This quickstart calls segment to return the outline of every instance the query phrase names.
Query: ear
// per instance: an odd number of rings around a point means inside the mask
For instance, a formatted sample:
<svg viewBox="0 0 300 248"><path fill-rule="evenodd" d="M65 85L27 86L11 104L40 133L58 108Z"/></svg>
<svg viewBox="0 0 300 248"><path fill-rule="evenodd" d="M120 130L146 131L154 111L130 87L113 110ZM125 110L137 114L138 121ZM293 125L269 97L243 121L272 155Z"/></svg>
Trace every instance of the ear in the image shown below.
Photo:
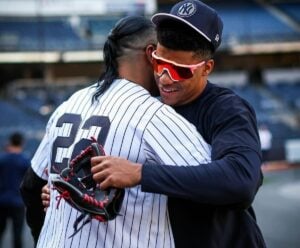
<svg viewBox="0 0 300 248"><path fill-rule="evenodd" d="M152 53L156 48L156 46L152 44L149 44L145 49L145 51L147 58L148 59L151 64L152 62Z"/></svg>
<svg viewBox="0 0 300 248"><path fill-rule="evenodd" d="M205 64L205 67L203 71L203 76L208 76L212 71L214 67L214 61L213 59L209 59Z"/></svg>

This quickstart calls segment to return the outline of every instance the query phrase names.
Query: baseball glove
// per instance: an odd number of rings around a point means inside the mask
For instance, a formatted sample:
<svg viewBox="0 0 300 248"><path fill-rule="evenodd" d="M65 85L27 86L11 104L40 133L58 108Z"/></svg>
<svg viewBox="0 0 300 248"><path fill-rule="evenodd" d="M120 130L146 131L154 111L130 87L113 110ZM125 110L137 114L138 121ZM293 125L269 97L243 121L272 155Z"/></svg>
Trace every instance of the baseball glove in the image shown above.
<svg viewBox="0 0 300 248"><path fill-rule="evenodd" d="M119 213L124 197L124 189L111 188L108 190L101 190L93 179L91 171L91 163L90 161L93 156L105 155L103 148L94 139L91 144L70 162L69 167L64 169L60 174L55 174L51 176L51 180L55 189L59 192L57 207L59 206L60 201L62 198L74 208L81 212L81 214L74 223L74 232L70 237L74 236L82 227L93 219L95 219L101 222L105 222L114 219ZM81 221L82 223L79 228L78 226Z"/></svg>

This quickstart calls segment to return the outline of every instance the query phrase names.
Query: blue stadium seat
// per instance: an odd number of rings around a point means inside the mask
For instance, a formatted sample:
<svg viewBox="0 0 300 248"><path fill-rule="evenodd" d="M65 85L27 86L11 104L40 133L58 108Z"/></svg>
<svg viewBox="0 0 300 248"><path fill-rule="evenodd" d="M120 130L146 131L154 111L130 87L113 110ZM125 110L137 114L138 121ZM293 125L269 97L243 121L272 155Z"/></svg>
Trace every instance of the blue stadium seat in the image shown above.
<svg viewBox="0 0 300 248"><path fill-rule="evenodd" d="M293 2L295 3L289 2L291 3L275 3L276 8L277 7L287 14L293 19L299 22L300 22L300 6L299 2Z"/></svg>
<svg viewBox="0 0 300 248"><path fill-rule="evenodd" d="M70 50L87 49L89 46L89 41L81 37L70 24L67 18L50 18L52 19L44 18L28 18L26 19L21 19L17 20L5 19L0 19L0 46L1 50Z"/></svg>
<svg viewBox="0 0 300 248"><path fill-rule="evenodd" d="M299 33L298 33L285 23L284 23L266 10L260 6L254 3L248 2L247 3L243 2L243 3L226 4L218 3L214 4L213 6L219 13L223 20L224 24L224 40L228 42L235 40L246 43L253 42L259 42L272 41L276 40L279 41L286 40L295 39L300 37Z"/></svg>

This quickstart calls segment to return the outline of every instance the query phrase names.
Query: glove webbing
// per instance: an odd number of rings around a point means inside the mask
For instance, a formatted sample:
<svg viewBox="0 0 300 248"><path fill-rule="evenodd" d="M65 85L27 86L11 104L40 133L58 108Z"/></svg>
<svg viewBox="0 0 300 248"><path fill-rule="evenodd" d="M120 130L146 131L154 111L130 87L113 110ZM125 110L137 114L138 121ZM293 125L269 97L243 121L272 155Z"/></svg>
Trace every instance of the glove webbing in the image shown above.
<svg viewBox="0 0 300 248"><path fill-rule="evenodd" d="M102 222L106 221L107 220L103 217L98 215L92 215L85 212L82 212L80 216L76 219L73 225L75 231L74 232L70 237L72 237L78 232L88 223L94 218ZM71 161L70 164L71 173L73 173L78 172L81 168L81 166L75 166L77 165L81 163L79 162L89 154L94 155L93 152L94 152L93 147L89 146L84 150ZM84 193L83 200L91 204L104 210L104 211L107 217L109 215L108 214L105 209L105 205L107 204L108 200L108 199L102 200L104 201L99 201L92 197ZM82 178L81 181L88 187L95 188L96 186L93 180L92 175ZM103 147L99 145L100 149L100 153L105 156L105 153ZM64 192L61 196L64 198L69 196L68 191L65 195ZM78 226L81 221L82 221L82 225L78 227ZM97 140L92 137L92 139L94 142ZM87 218L84 220L85 216Z"/></svg>

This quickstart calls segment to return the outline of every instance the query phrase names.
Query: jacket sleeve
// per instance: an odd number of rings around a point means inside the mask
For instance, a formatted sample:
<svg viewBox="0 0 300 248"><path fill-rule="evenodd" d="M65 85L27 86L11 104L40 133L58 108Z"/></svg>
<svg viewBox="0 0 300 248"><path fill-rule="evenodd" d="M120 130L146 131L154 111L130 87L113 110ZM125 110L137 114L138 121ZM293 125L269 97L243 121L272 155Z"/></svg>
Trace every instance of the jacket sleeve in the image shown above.
<svg viewBox="0 0 300 248"><path fill-rule="evenodd" d="M250 151L244 151L247 153L244 158L237 158L229 155L225 158L207 164L203 164L196 166L179 166L157 165L144 165L142 171L142 191L163 194L174 197L187 199L199 202L199 203L215 205L228 205L241 204L246 207L252 202L259 186L260 186L262 177L260 170L256 168L252 170L247 169L247 167L258 166L260 160L258 156ZM247 160L251 157L251 161Z"/></svg>
<svg viewBox="0 0 300 248"><path fill-rule="evenodd" d="M36 175L36 174L30 166L25 174L20 186L20 190L26 209L26 219L27 223L30 228L36 246L36 244L44 221L45 215L44 208L42 204L41 196L41 192L42 188L47 182Z"/></svg>
<svg viewBox="0 0 300 248"><path fill-rule="evenodd" d="M234 205L241 206L246 208L252 202L259 187L262 183L261 162L260 144L257 131L255 114L250 106L246 103L239 100L233 104L226 99L219 105L225 107L230 106L235 109L225 109L221 111L212 111L209 117L205 121L205 126L207 130L211 145L212 151L212 162L195 166L173 166L153 164L144 164L142 170L142 179L141 183L142 191L163 194L173 197L187 199L205 204L218 205Z"/></svg>

